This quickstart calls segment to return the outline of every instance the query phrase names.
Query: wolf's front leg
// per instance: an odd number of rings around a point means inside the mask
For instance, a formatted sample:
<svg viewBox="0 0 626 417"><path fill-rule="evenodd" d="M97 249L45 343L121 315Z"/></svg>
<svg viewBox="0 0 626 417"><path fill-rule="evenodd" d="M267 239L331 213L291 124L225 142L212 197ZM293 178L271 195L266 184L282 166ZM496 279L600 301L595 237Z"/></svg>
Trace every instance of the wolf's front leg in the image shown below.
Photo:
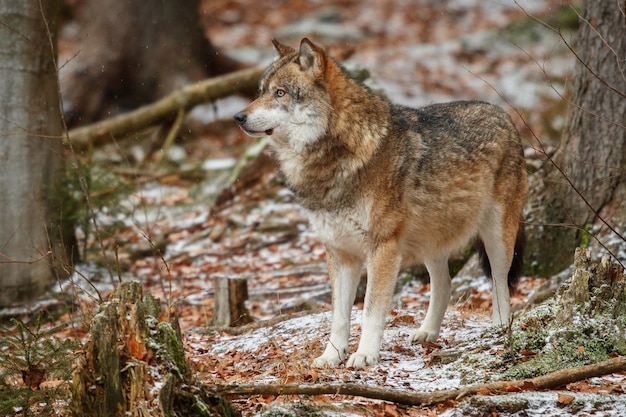
<svg viewBox="0 0 626 417"><path fill-rule="evenodd" d="M347 356L351 312L363 266L363 261L347 253L327 245L327 261L332 290L332 318L330 339L323 354L313 361L313 367L337 367Z"/></svg>
<svg viewBox="0 0 626 417"><path fill-rule="evenodd" d="M396 241L381 244L371 256L367 263L368 280L364 305L361 339L357 351L348 359L347 367L360 368L379 363L380 349L386 318L389 312L401 263L401 258Z"/></svg>

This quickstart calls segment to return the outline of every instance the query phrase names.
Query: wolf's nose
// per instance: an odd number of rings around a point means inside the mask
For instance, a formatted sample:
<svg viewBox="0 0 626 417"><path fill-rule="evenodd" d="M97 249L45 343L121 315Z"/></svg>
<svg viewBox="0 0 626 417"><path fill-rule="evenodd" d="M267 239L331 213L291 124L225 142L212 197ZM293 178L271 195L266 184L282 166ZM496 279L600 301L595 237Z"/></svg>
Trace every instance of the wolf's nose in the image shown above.
<svg viewBox="0 0 626 417"><path fill-rule="evenodd" d="M234 115L234 120L240 125L246 122L247 118L247 114L243 112L239 112Z"/></svg>

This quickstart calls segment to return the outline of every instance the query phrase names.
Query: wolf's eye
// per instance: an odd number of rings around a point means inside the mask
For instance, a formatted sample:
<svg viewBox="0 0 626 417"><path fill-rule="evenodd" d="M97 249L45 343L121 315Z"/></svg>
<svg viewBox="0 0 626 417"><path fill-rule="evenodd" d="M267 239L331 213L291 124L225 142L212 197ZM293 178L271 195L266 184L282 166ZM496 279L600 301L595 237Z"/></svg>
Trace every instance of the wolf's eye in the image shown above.
<svg viewBox="0 0 626 417"><path fill-rule="evenodd" d="M277 89L275 92L275 96L279 98L284 96L286 94L285 90L281 89Z"/></svg>

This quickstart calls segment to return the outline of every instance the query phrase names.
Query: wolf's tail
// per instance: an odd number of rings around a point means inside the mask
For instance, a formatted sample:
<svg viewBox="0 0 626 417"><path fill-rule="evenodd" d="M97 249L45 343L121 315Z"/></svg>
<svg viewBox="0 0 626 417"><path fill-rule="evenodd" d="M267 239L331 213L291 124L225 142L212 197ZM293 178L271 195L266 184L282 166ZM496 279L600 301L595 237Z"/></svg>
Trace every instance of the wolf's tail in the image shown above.
<svg viewBox="0 0 626 417"><path fill-rule="evenodd" d="M523 224L524 223L520 221L515 243L512 262L508 273L507 282L510 294L514 291L523 270L523 263L525 240L525 234ZM491 267L489 259L485 250L484 244L481 240L477 240L476 244L482 268L485 274L490 278L492 274Z"/></svg>

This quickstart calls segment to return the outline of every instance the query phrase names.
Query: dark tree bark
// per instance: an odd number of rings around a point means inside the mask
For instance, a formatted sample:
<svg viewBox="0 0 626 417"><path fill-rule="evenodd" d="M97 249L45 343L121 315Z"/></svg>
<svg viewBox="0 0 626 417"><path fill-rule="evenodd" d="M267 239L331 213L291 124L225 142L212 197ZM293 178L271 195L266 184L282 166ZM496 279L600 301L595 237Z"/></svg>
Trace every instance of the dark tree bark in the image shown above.
<svg viewBox="0 0 626 417"><path fill-rule="evenodd" d="M61 216L60 194L63 175L62 123L55 62L54 33L59 1L20 0L0 0L0 109L0 306L6 306L34 299L59 278L65 278L71 269L71 260L62 241L71 242L72 228Z"/></svg>
<svg viewBox="0 0 626 417"><path fill-rule="evenodd" d="M602 225L604 219L616 230L612 231L604 224L597 238L610 246L624 245L623 237L626 220L625 190L626 140L626 1L585 1L575 52L577 63L571 85L572 97L569 108L567 127L563 133L560 146L553 159L554 164L548 162L542 171L535 175L530 207L528 250L529 262L539 267L535 272L544 275L550 275L571 264L575 247L585 238L583 231L594 224ZM617 253L613 246L612 252Z"/></svg>
<svg viewBox="0 0 626 417"><path fill-rule="evenodd" d="M82 124L151 102L188 83L243 68L241 64L220 53L209 41L200 25L198 15L199 0L178 1L174 0L87 0L75 7L75 15L81 37L74 56L65 64L60 73L65 110L69 121L73 124Z"/></svg>

